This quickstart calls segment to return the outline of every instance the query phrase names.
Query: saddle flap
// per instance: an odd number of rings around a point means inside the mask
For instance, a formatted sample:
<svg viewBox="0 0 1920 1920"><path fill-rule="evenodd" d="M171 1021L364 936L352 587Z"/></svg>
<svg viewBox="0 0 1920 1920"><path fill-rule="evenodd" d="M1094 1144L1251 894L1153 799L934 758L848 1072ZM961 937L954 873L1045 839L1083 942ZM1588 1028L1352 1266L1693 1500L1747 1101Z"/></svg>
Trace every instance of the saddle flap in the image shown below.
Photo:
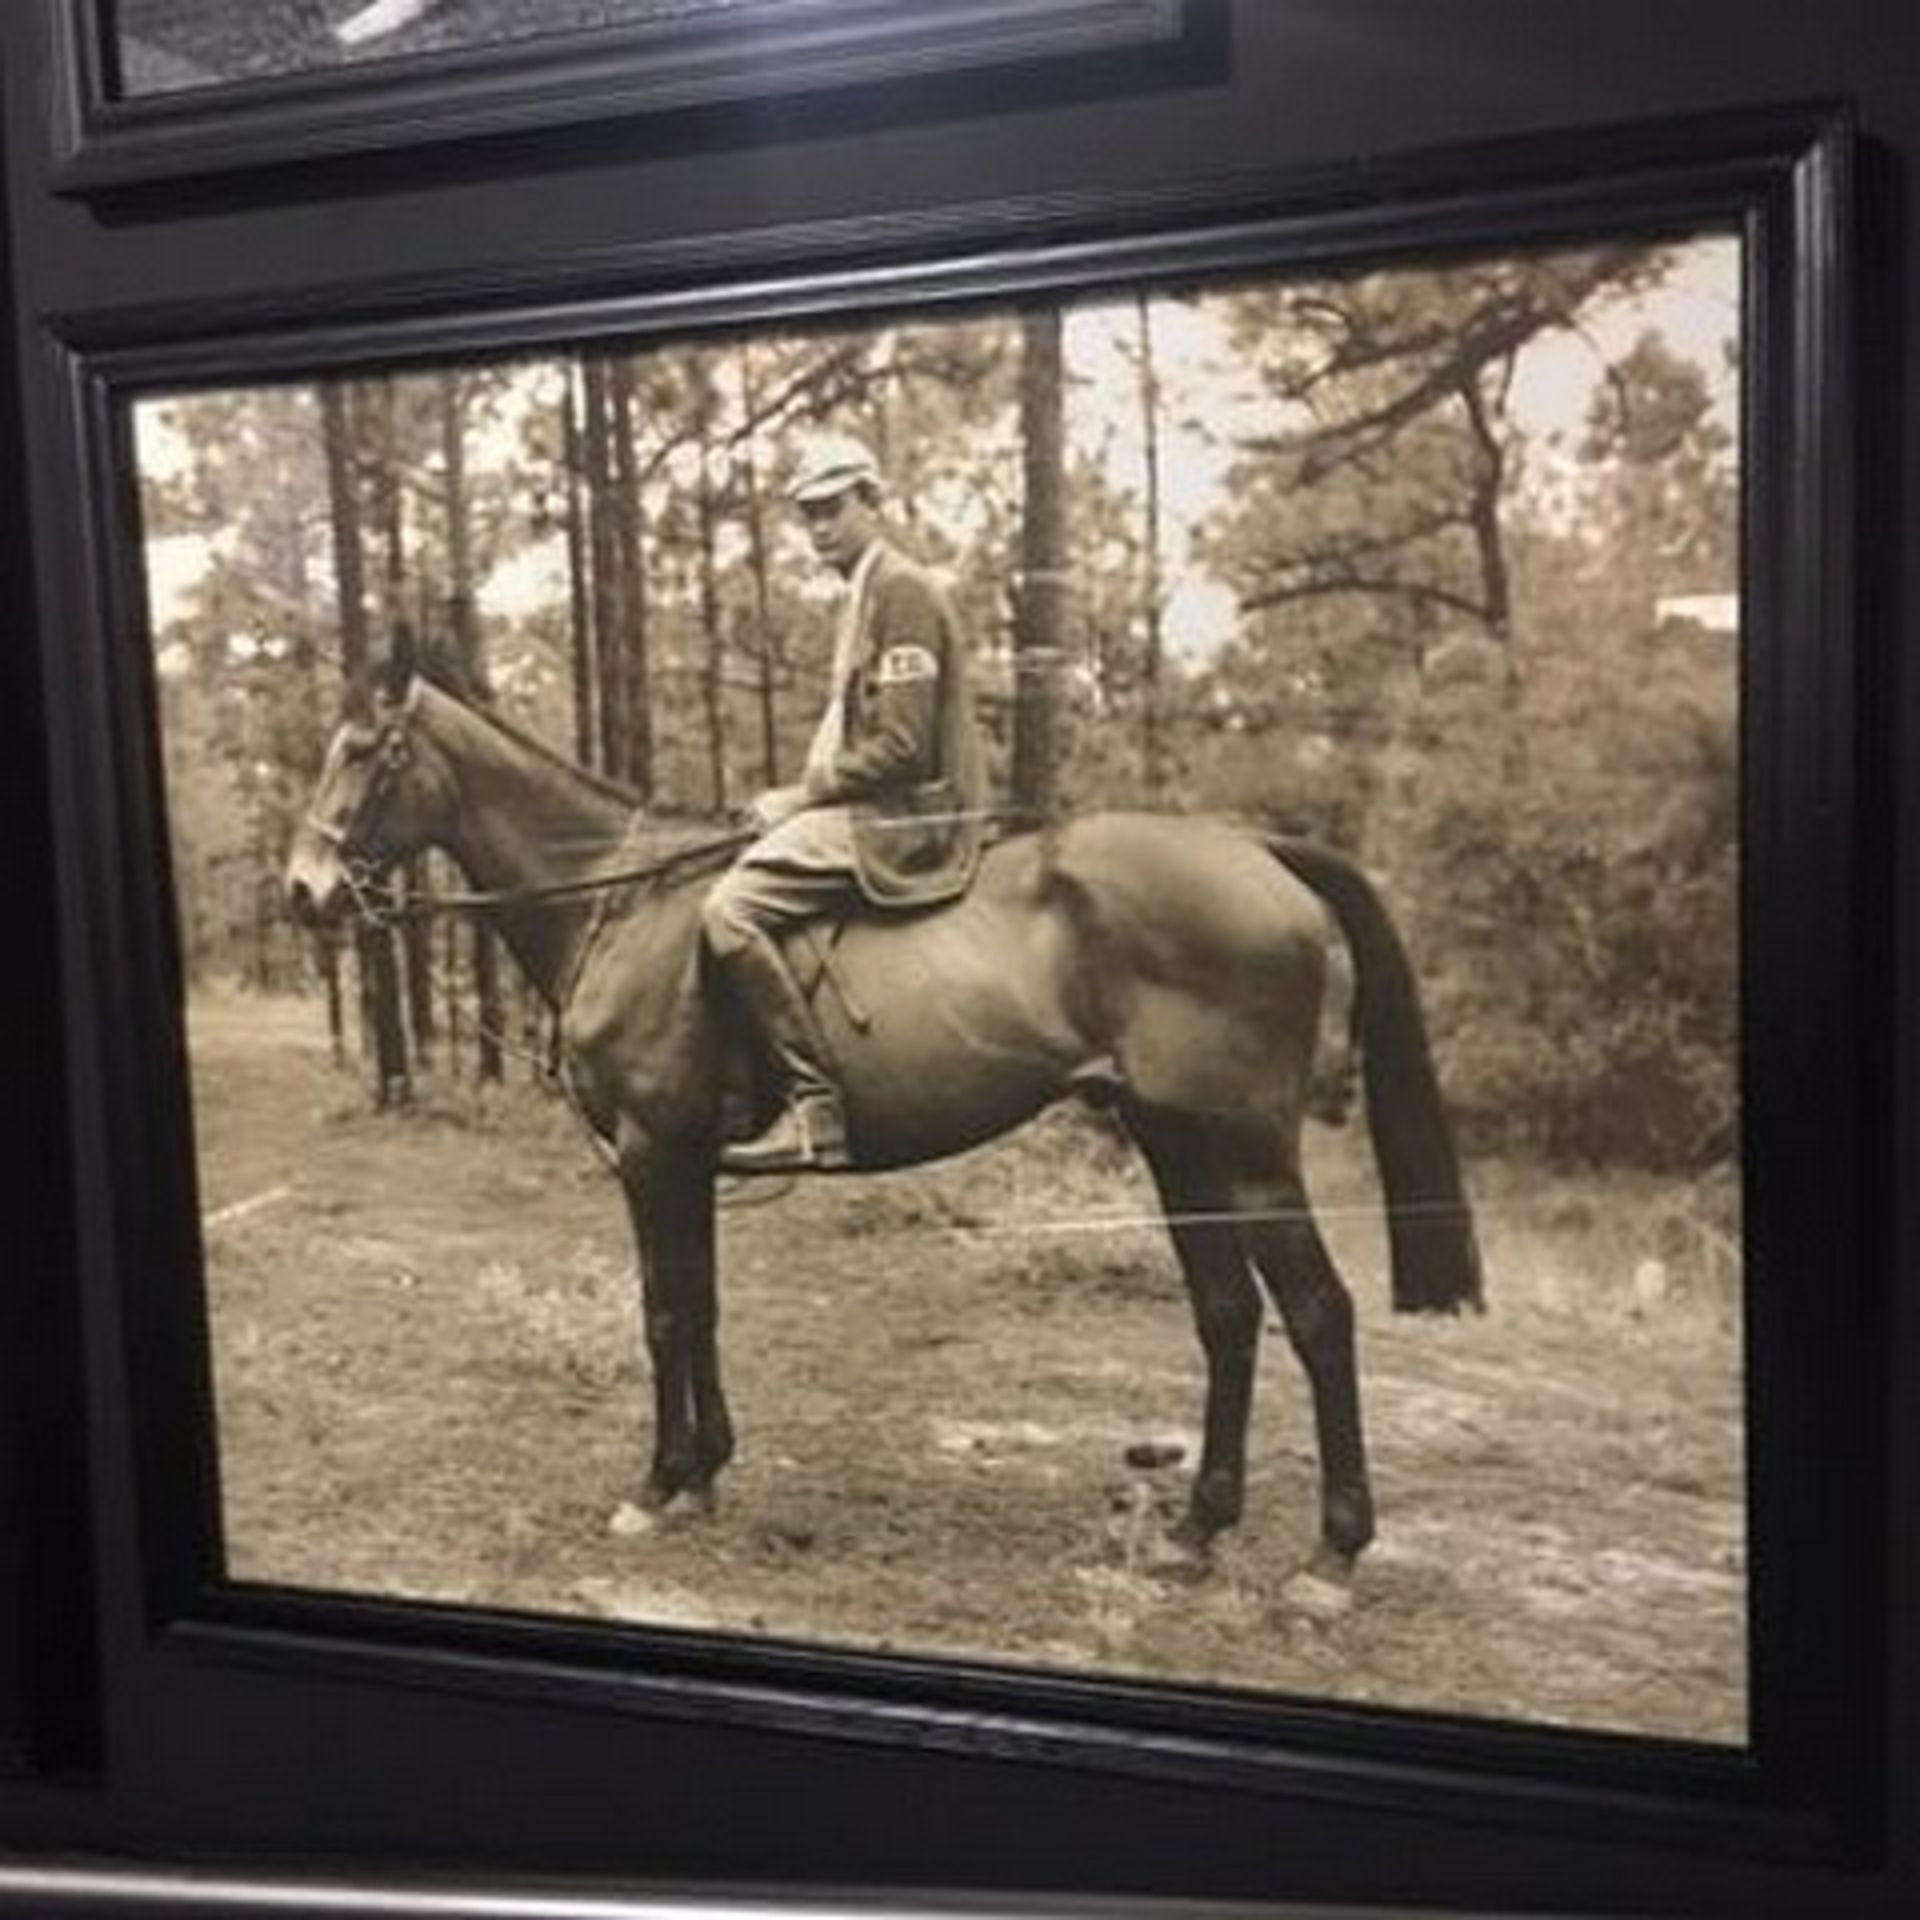
<svg viewBox="0 0 1920 1920"><path fill-rule="evenodd" d="M811 1005L818 1004L823 993L832 995L850 1026L857 1032L869 1031L873 1017L852 991L843 967L837 963L835 950L849 920L847 915L810 919L782 933L778 941L787 969Z"/></svg>

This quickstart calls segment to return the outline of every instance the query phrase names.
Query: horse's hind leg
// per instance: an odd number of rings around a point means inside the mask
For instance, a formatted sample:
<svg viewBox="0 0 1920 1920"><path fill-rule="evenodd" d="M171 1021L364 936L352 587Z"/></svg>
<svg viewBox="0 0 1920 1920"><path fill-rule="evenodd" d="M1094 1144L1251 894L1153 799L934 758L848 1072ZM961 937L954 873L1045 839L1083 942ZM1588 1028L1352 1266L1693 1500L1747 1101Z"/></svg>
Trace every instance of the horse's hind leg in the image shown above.
<svg viewBox="0 0 1920 1920"><path fill-rule="evenodd" d="M1179 1564L1202 1567L1214 1535L1237 1522L1243 1511L1247 1437L1260 1336L1261 1301L1231 1216L1231 1194L1205 1153L1199 1130L1178 1123L1132 1116L1132 1129L1151 1167L1172 1241L1180 1262L1207 1367L1202 1453L1184 1517L1172 1529L1169 1545Z"/></svg>
<svg viewBox="0 0 1920 1920"><path fill-rule="evenodd" d="M1275 1303L1311 1386L1321 1473L1321 1543L1310 1572L1344 1583L1355 1558L1373 1536L1373 1514L1361 1419L1352 1297L1334 1266L1311 1214L1302 1180L1290 1173L1233 1183L1241 1238Z"/></svg>

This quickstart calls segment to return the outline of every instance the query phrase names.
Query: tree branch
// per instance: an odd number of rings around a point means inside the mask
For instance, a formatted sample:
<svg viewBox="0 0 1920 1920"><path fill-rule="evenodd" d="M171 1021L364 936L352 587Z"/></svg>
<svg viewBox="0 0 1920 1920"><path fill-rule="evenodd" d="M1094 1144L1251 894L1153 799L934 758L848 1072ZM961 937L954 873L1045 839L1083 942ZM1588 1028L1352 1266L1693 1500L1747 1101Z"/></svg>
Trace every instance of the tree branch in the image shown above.
<svg viewBox="0 0 1920 1920"><path fill-rule="evenodd" d="M1402 580L1349 577L1313 580L1257 590L1240 598L1238 608L1244 614L1308 600L1343 594L1402 597L1444 607L1467 615L1484 625L1489 617L1488 609L1468 597L1426 583Z"/></svg>
<svg viewBox="0 0 1920 1920"><path fill-rule="evenodd" d="M1256 436L1236 443L1245 451L1271 455L1292 454L1301 460L1300 484L1311 485L1337 466L1347 464L1382 445L1411 420L1439 404L1491 361L1513 355L1539 333L1572 324L1581 305L1609 280L1621 276L1648 256L1646 247L1636 244L1600 249L1550 287L1531 285L1495 295L1460 327L1451 331L1430 327L1375 348L1365 359L1330 367L1328 371L1351 372L1363 365L1384 365L1451 337L1453 347L1392 397L1352 417L1297 436Z"/></svg>

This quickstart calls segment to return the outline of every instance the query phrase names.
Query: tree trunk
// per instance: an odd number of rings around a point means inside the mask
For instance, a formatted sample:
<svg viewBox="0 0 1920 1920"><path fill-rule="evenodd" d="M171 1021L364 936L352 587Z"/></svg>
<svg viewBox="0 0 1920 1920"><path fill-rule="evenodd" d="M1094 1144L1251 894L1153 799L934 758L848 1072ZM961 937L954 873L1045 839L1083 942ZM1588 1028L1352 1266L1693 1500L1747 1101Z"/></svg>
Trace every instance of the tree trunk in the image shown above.
<svg viewBox="0 0 1920 1920"><path fill-rule="evenodd" d="M616 490L610 443L608 361L603 355L589 355L583 363L583 411L582 446L591 617L598 682L596 691L599 728L595 765L617 778L625 761L625 650L619 586L617 531L613 499Z"/></svg>
<svg viewBox="0 0 1920 1920"><path fill-rule="evenodd" d="M334 565L342 676L350 680L364 670L368 651L364 575L350 423L345 390L338 382L327 381L319 389ZM316 958L326 989L329 1037L336 1066L345 1066L345 1008L342 990L339 943L329 927L315 933Z"/></svg>
<svg viewBox="0 0 1920 1920"><path fill-rule="evenodd" d="M466 467L466 398L458 374L441 375L440 393L450 620L457 655L478 700L491 704L490 673L477 605L472 554L471 512ZM481 920L474 925L473 963L479 1080L498 1082L504 1073L499 1040L501 1020L499 954L492 930ZM458 1006L453 966L458 943L448 939L448 1003L450 1010ZM449 1069L457 1073L457 1058ZM457 1049L457 1035L449 1043Z"/></svg>
<svg viewBox="0 0 1920 1920"><path fill-rule="evenodd" d="M376 1105L381 1110L410 1103L412 1095L411 1074L401 1013L401 985L394 943L388 930L361 924L357 939L366 1016L372 1035L376 1077Z"/></svg>
<svg viewBox="0 0 1920 1920"><path fill-rule="evenodd" d="M705 642L702 688L708 748L710 806L716 816L724 815L729 804L725 700L725 637L722 626L717 553L718 502L713 480L712 429L716 398L708 365L703 359L697 370L698 481L699 595L701 626Z"/></svg>
<svg viewBox="0 0 1920 1920"><path fill-rule="evenodd" d="M411 622L406 593L408 569L397 388L393 376L385 376L372 385L374 442L370 455L383 559L382 604L388 635ZM433 995L431 931L424 917L409 915L402 923L398 942L405 961L399 977L418 1061L423 1067L430 1066L436 1023ZM423 856L407 861L399 871L399 885L409 902L424 895L426 862Z"/></svg>
<svg viewBox="0 0 1920 1920"><path fill-rule="evenodd" d="M346 1066L345 1020L340 961L340 947L335 931L329 927L315 930L315 948L317 964L324 984L330 1049L335 1068Z"/></svg>
<svg viewBox="0 0 1920 1920"><path fill-rule="evenodd" d="M371 410L370 444L362 454L372 474L372 490L382 561L381 601L383 620L389 634L409 618L405 600L406 559L395 383L388 375L363 387Z"/></svg>
<svg viewBox="0 0 1920 1920"><path fill-rule="evenodd" d="M1521 708L1520 666L1513 640L1510 572L1504 546L1501 512L1506 480L1507 454L1497 429L1495 412L1504 407L1504 392L1490 406L1480 370L1466 377L1459 389L1476 450L1467 515L1480 571L1480 599L1487 638L1499 648L1502 668L1497 691L1498 715L1490 717L1499 730L1498 752L1505 779L1517 790L1531 778L1532 749ZM1503 384L1512 378L1513 362L1509 355L1499 376Z"/></svg>
<svg viewBox="0 0 1920 1920"><path fill-rule="evenodd" d="M635 369L631 356L620 355L610 363L608 379L612 465L610 507L614 523L621 630L623 713L619 732L623 758L614 771L646 799L652 792L652 726L650 700L648 610L643 543L642 505L636 451Z"/></svg>
<svg viewBox="0 0 1920 1920"><path fill-rule="evenodd" d="M343 675L351 679L366 671L370 650L356 437L344 387L329 381L321 386L322 415L338 602ZM384 1108L396 1089L409 1088L408 1066L391 938L387 930L358 922L355 931L355 948L361 984L360 1003L376 1064L376 1101Z"/></svg>
<svg viewBox="0 0 1920 1920"><path fill-rule="evenodd" d="M592 620L591 585L585 522L584 436L581 425L583 368L577 360L567 365L562 405L562 435L566 512L565 520L572 643L575 759L585 767L595 762L597 677Z"/></svg>
<svg viewBox="0 0 1920 1920"><path fill-rule="evenodd" d="M536 994L524 975L516 970L518 1012L519 1049L522 1056L530 1065L530 1078L537 1084L546 1079L546 1028L549 1024L545 1002Z"/></svg>
<svg viewBox="0 0 1920 1920"><path fill-rule="evenodd" d="M505 1016L498 941L486 924L476 924L474 931L474 964L478 1077L481 1082L499 1083L504 1077L503 1037Z"/></svg>
<svg viewBox="0 0 1920 1920"><path fill-rule="evenodd" d="M1504 647L1510 644L1512 631L1510 574L1504 550L1500 508L1505 484L1506 451L1493 425L1477 373L1463 381L1460 392L1475 443L1476 456L1468 511L1481 574L1481 596L1489 637Z"/></svg>
<svg viewBox="0 0 1920 1920"><path fill-rule="evenodd" d="M460 988L459 922L456 916L449 916L442 922L441 955L438 972L443 996L441 1030L444 1037L446 1070L450 1081L456 1082L461 1078L465 1027Z"/></svg>
<svg viewBox="0 0 1920 1920"><path fill-rule="evenodd" d="M434 999L432 922L423 912L406 916L401 927L401 948L405 958L404 983L415 1057L421 1069L431 1071L438 1024ZM403 870L406 899L410 902L424 901L428 895L426 855L407 862Z"/></svg>
<svg viewBox="0 0 1920 1920"><path fill-rule="evenodd" d="M1164 761L1160 704L1164 641L1164 584L1161 551L1160 445L1159 426L1160 395L1148 295L1138 298L1138 371L1144 474L1143 655L1141 665L1141 741L1143 793L1150 808L1161 799L1164 783Z"/></svg>
<svg viewBox="0 0 1920 1920"><path fill-rule="evenodd" d="M459 374L443 371L437 383L442 465L444 526L447 569L447 615L457 656L476 693L483 695L487 692L476 601L466 457L466 395Z"/></svg>
<svg viewBox="0 0 1920 1920"><path fill-rule="evenodd" d="M1065 637L1066 586L1062 324L1059 309L1038 309L1022 318L1023 359L1020 392L1024 487L1020 573L1015 632L1012 794L1016 814L1029 819L1047 819L1054 805L1056 680Z"/></svg>
<svg viewBox="0 0 1920 1920"><path fill-rule="evenodd" d="M251 971L255 987L264 994L272 991L274 985L272 961L272 933L280 918L276 883L267 877L267 856L264 848L255 848L257 876L253 890Z"/></svg>
<svg viewBox="0 0 1920 1920"><path fill-rule="evenodd" d="M337 595L342 675L350 680L366 670L370 653L364 564L354 442L345 389L337 382L328 381L320 386L322 417Z"/></svg>
<svg viewBox="0 0 1920 1920"><path fill-rule="evenodd" d="M777 655L771 606L770 568L761 481L752 432L742 440L745 502L753 596L754 637L753 650L761 741L761 784L768 789L780 784L777 691ZM738 352L743 418L750 423L758 417L759 397L750 348L743 344Z"/></svg>

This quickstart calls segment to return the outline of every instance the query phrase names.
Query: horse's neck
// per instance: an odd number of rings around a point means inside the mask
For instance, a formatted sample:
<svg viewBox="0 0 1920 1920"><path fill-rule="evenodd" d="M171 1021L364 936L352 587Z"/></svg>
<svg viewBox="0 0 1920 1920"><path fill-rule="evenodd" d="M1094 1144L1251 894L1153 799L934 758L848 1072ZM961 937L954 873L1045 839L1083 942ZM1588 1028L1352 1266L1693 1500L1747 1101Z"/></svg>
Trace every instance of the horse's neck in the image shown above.
<svg viewBox="0 0 1920 1920"><path fill-rule="evenodd" d="M446 848L476 889L508 895L579 883L612 866L630 829L632 812L623 802L557 760L549 759L446 695L438 695L421 708L423 728L446 756L459 784L458 803ZM595 894L502 903L492 920L527 977L551 1003L561 1000L598 909Z"/></svg>

